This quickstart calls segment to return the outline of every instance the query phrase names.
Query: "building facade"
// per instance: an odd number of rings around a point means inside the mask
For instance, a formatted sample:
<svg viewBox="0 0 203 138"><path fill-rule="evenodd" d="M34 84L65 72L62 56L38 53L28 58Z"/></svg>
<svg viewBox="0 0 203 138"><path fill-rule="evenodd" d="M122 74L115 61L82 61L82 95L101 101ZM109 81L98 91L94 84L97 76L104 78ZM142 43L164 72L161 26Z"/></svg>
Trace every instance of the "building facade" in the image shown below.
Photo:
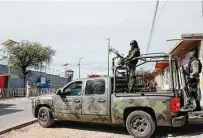
<svg viewBox="0 0 203 138"><path fill-rule="evenodd" d="M64 77L60 77L59 75L47 74L49 73L35 71L31 71L32 73L32 74L28 79L29 83L30 81L31 86L36 87L36 86L39 81L43 83L50 83L48 84L52 87L59 87L64 85L71 81L72 79L73 73L68 79ZM24 88L24 81L23 79L18 77L16 71L11 69L11 74L13 75L8 78L8 82L9 88ZM4 75L8 73L8 67L5 65L1 65L0 63L0 75L3 74L5 74ZM44 84L43 86L45 86Z"/></svg>
<svg viewBox="0 0 203 138"><path fill-rule="evenodd" d="M167 53L172 54L180 58L181 60L181 62L179 64L179 72L180 84L182 88L185 85L183 79L184 75L183 77L180 72L182 71L181 69L182 65L183 67L187 72L188 62L189 62L188 53L192 51L196 51L198 54L197 56L200 60L203 65L203 34L184 34L181 36L181 40ZM169 68L168 66L164 67L156 68L152 71L155 75L155 80L160 88L162 89L166 89L170 87L171 84L170 83L169 79L170 75ZM201 93L203 92L203 69L200 75L200 83L199 81ZM178 81L176 77L173 83L177 85L177 84ZM201 100L201 106L203 106L203 102ZM201 99L203 99L203 95L201 94Z"/></svg>

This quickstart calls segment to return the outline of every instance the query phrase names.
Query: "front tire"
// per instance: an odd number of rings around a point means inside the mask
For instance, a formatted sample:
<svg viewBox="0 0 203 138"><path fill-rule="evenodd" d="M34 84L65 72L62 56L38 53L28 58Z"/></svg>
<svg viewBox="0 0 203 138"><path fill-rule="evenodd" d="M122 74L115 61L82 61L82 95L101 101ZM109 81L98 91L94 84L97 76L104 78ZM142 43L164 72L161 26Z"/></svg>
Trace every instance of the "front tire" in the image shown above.
<svg viewBox="0 0 203 138"><path fill-rule="evenodd" d="M52 113L50 109L46 107L42 107L39 109L38 116L38 121L40 125L41 126L45 128L47 128L53 125L54 121L54 119Z"/></svg>
<svg viewBox="0 0 203 138"><path fill-rule="evenodd" d="M135 111L131 113L130 113L127 118L126 123L126 127L129 133L136 138L150 138L154 133L156 128L156 124L154 120L151 115L143 111Z"/></svg>

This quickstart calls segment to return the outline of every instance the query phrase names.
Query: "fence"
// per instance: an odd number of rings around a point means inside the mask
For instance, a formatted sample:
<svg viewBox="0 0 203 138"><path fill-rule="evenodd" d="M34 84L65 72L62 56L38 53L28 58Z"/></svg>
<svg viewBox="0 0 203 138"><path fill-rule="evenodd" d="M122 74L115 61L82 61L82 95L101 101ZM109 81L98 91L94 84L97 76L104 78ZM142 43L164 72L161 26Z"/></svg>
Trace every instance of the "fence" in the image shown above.
<svg viewBox="0 0 203 138"><path fill-rule="evenodd" d="M0 98L8 98L21 97L25 97L27 94L27 89L25 88L10 88L8 89L0 89ZM32 96L37 96L47 94L54 94L56 92L57 88L43 88L39 90L36 88L31 88L29 92L29 93L30 98Z"/></svg>

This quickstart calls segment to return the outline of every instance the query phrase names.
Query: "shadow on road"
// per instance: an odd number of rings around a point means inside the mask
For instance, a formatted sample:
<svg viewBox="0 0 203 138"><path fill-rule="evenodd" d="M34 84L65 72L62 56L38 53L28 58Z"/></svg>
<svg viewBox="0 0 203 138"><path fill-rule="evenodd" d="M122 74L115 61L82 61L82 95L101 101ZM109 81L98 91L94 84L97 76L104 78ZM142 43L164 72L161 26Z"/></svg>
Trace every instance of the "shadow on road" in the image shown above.
<svg viewBox="0 0 203 138"><path fill-rule="evenodd" d="M104 132L108 133L121 134L127 136L125 135L129 135L125 127L121 126L115 126L100 124L83 123L79 122L75 122L63 121L59 121L58 123L57 121L53 127L54 128L68 128L82 130L93 131Z"/></svg>
<svg viewBox="0 0 203 138"><path fill-rule="evenodd" d="M13 106L15 106L15 104L12 104L0 103L0 116L9 114L19 112L24 110L15 109L12 109L12 105ZM7 108L11 108L11 109L7 109Z"/></svg>
<svg viewBox="0 0 203 138"><path fill-rule="evenodd" d="M125 127L121 126L115 126L99 124L93 124L87 123L73 122L59 121L58 123L57 121L53 127L54 128L68 128L81 130L94 131L103 132L107 133L120 134L124 136L130 136ZM203 134L203 125L200 124L196 125L187 125L183 127L176 128L162 127L158 127L156 131L155 136L152 138L164 138L168 137L187 136L187 137L194 136L198 136L201 134ZM170 135L172 136L169 136Z"/></svg>
<svg viewBox="0 0 203 138"><path fill-rule="evenodd" d="M187 125L183 127L177 128L173 128L168 132L172 132L170 133L174 135L172 136L188 136L186 137L194 136L198 136L202 134L203 134L203 124L197 124L195 125Z"/></svg>

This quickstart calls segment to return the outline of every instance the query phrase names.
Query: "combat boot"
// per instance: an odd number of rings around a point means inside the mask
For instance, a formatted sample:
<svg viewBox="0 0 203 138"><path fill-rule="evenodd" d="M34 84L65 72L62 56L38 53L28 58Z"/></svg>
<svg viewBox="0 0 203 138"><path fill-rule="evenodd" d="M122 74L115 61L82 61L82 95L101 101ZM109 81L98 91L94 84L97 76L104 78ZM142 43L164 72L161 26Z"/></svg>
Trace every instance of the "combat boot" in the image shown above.
<svg viewBox="0 0 203 138"><path fill-rule="evenodd" d="M196 106L195 111L201 111L200 101L196 101Z"/></svg>
<svg viewBox="0 0 203 138"><path fill-rule="evenodd" d="M191 105L188 104L186 105L179 110L183 112L188 112L193 110L193 109Z"/></svg>

